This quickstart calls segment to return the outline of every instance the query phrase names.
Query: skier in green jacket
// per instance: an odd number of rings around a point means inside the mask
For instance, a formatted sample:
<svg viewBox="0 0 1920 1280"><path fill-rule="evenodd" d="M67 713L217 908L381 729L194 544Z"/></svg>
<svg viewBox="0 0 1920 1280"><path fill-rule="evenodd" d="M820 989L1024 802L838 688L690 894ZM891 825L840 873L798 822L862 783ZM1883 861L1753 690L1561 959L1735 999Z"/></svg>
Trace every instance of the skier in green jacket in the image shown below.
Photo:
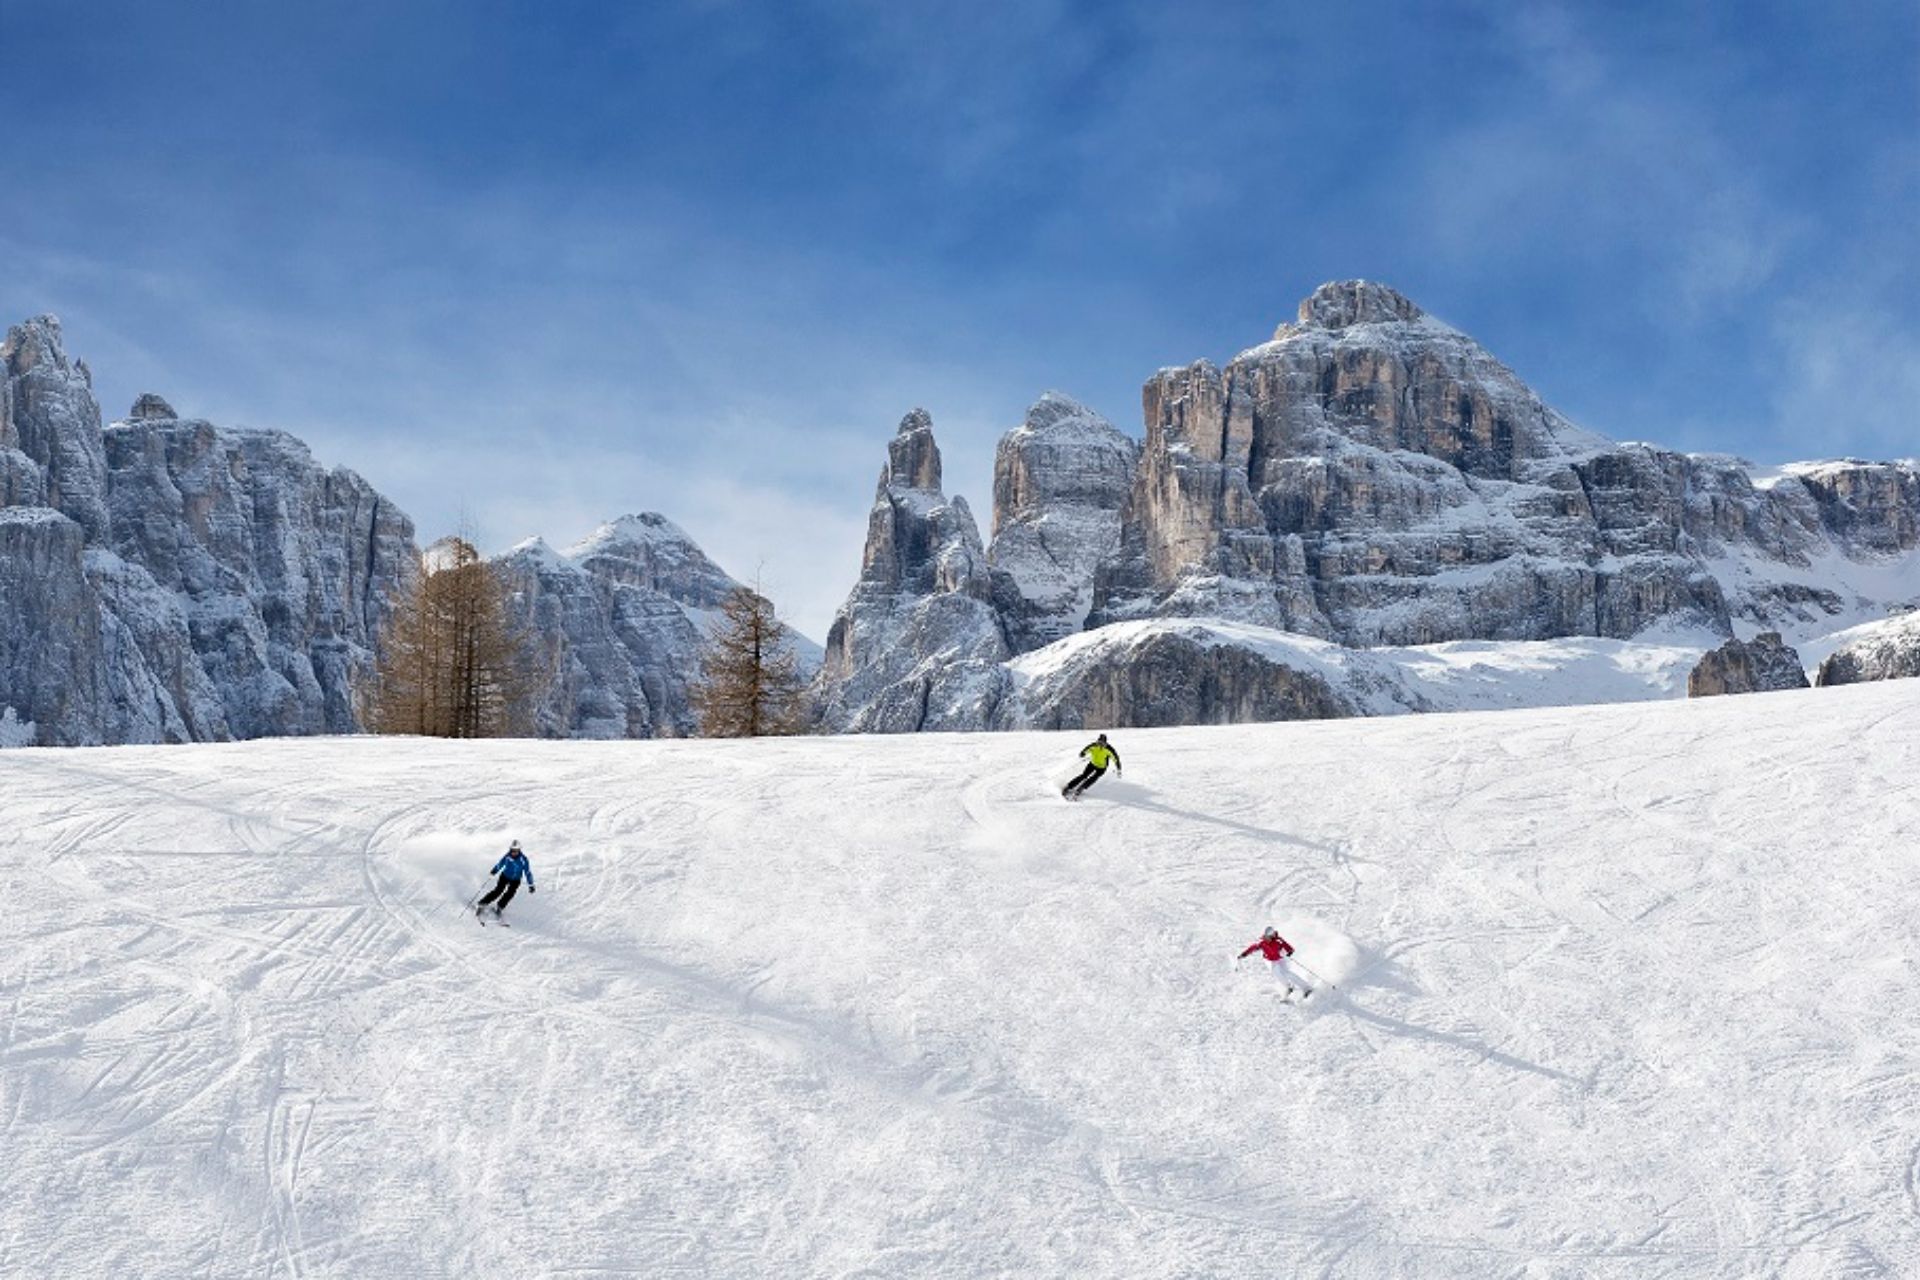
<svg viewBox="0 0 1920 1280"><path fill-rule="evenodd" d="M1110 745L1106 735L1102 732L1095 741L1080 751L1080 757L1088 761L1087 767L1062 790L1063 798L1070 800L1078 800L1091 785L1103 775L1110 763L1117 773L1123 772L1117 751Z"/></svg>

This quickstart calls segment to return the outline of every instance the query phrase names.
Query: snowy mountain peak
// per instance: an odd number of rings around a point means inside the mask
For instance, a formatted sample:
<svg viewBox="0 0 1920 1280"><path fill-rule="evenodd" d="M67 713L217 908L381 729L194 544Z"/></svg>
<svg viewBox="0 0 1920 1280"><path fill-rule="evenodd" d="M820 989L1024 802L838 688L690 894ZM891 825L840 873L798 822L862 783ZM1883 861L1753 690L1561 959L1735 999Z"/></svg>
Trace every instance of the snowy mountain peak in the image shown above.
<svg viewBox="0 0 1920 1280"><path fill-rule="evenodd" d="M179 416L167 400L155 393L147 392L138 397L129 411L128 421L168 420L178 420Z"/></svg>
<svg viewBox="0 0 1920 1280"><path fill-rule="evenodd" d="M430 575L454 569L471 562L477 552L471 542L457 535L447 535L438 539L422 550L420 557L421 565Z"/></svg>
<svg viewBox="0 0 1920 1280"><path fill-rule="evenodd" d="M564 554L572 560L624 547L654 547L670 543L693 545L693 540L686 532L665 516L653 511L622 516L602 525L586 538L566 550Z"/></svg>
<svg viewBox="0 0 1920 1280"><path fill-rule="evenodd" d="M1297 325L1339 330L1353 325L1418 320L1425 315L1421 308L1397 291L1383 284L1358 279L1324 283L1299 304Z"/></svg>
<svg viewBox="0 0 1920 1280"><path fill-rule="evenodd" d="M535 535L513 545L499 559L505 562L516 562L548 572L559 573L579 572L573 563L550 545L543 537Z"/></svg>
<svg viewBox="0 0 1920 1280"><path fill-rule="evenodd" d="M1091 429L1101 433L1118 430L1110 422L1097 412L1064 393L1049 390L1043 393L1028 409L1022 424L1016 431L1039 432L1050 432L1065 428L1077 430Z"/></svg>

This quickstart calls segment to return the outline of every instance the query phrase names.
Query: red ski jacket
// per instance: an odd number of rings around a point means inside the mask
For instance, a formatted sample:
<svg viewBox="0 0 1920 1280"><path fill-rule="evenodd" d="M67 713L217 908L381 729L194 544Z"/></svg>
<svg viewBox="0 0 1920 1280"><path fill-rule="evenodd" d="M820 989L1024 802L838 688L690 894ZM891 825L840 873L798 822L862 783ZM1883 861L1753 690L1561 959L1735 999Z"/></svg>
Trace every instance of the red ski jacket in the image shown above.
<svg viewBox="0 0 1920 1280"><path fill-rule="evenodd" d="M1293 946L1281 938L1263 938L1253 943L1241 953L1239 958L1243 958L1257 950L1270 962L1276 962L1284 956L1290 956L1294 951Z"/></svg>

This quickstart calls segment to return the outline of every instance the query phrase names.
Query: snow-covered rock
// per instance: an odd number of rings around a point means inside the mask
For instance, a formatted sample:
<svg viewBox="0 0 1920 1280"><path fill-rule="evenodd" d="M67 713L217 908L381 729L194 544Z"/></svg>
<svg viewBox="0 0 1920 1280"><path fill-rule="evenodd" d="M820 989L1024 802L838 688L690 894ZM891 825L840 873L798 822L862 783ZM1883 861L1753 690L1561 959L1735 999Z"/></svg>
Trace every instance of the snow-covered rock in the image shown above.
<svg viewBox="0 0 1920 1280"><path fill-rule="evenodd" d="M39 507L44 503L41 468L27 455L17 448L0 448L0 508L15 507Z"/></svg>
<svg viewBox="0 0 1920 1280"><path fill-rule="evenodd" d="M1735 458L1685 455L1641 444L1616 445L1560 416L1479 345L1381 285L1349 281L1320 288L1270 342L1240 355L1222 372L1206 361L1156 374L1145 391L1147 441L1126 515L1123 554L1102 574L1092 622L1156 615L1233 617L1365 646L1470 639L1538 639L1579 634L1628 638L1654 626L1702 626L1730 636L1736 624L1809 634L1884 603L1867 581L1920 545L1920 470L1911 463L1827 463L1760 473Z"/></svg>
<svg viewBox="0 0 1920 1280"><path fill-rule="evenodd" d="M1015 688L1001 703L991 728L1091 728L1331 718L1659 700L1680 696L1701 653L1705 633L1671 633L1629 641L1595 637L1572 637L1540 642L1461 641L1425 646L1361 649L1241 622L1177 617L1108 624L1011 660Z"/></svg>
<svg viewBox="0 0 1920 1280"><path fill-rule="evenodd" d="M0 508L0 706L15 710L18 719L42 726L39 739L51 745L87 744L102 741L104 673L100 653L100 603L88 585L84 570L85 530L75 521L48 507Z"/></svg>
<svg viewBox="0 0 1920 1280"><path fill-rule="evenodd" d="M1002 437L995 456L993 538L987 553L1010 646L1017 653L1038 648L1082 629L1091 608L1096 572L1119 550L1122 508L1131 489L1139 446L1098 414L1068 397L1050 391L1033 404L1021 425Z"/></svg>
<svg viewBox="0 0 1920 1280"><path fill-rule="evenodd" d="M1920 464L1847 460L1762 470L1739 459L1612 442L1565 419L1480 345L1382 284L1347 280L1320 287L1271 338L1220 368L1205 360L1155 373L1143 391L1146 437L1136 456L1080 406L1048 396L1002 445L995 470L994 606L1011 652L1028 653L1117 622L1183 617L1240 624L1364 648L1688 634L1699 653L1734 636L1774 630L1799 643L1920 597ZM1187 655L1221 674L1175 686L1171 655L1192 645L1192 635L1119 633L1126 641L1085 651L1112 690L1130 686L1160 724L1178 702L1197 723L1216 720L1212 696L1243 713L1307 706L1281 697L1277 674L1271 700L1234 692L1273 659L1266 649L1228 658L1229 638ZM881 697L908 703L936 672L921 663L938 645L919 640L905 658L873 644L838 655L843 724ZM929 604L936 591L887 577L883 613L898 620ZM1117 694L1094 696L1092 665L1041 719L1112 703ZM942 625L977 637L990 631L973 611ZM890 544L870 536L864 590ZM971 704L987 720L1012 723L1025 711ZM1130 659L1152 667L1131 687L1117 666ZM975 688L991 684L975 665L967 678ZM1062 555L1041 535L1055 528Z"/></svg>
<svg viewBox="0 0 1920 1280"><path fill-rule="evenodd" d="M964 500L946 496L930 419L918 409L899 425L871 514L861 573L820 654L812 693L824 727L836 730L960 729L1113 715L1123 694L1156 722L1320 713L1352 692L1321 670L1333 703L1308 697L1299 639L1407 653L1483 643L1531 644L1517 670L1563 663L1581 678L1541 677L1538 697L1557 700L1608 661L1568 641L1687 635L1693 659L1728 638L1775 630L1799 646L1920 599L1920 463L1846 460L1761 469L1737 459L1610 442L1567 421L1475 342L1381 284L1351 280L1320 287L1268 341L1220 367L1206 361L1160 371L1145 385L1143 445L1063 395L1043 395L996 454L993 548L985 549ZM418 564L407 518L350 472L322 470L293 438L182 419L161 395L142 394L128 419L103 431L85 363L66 357L57 322L45 316L10 330L0 353L0 510L16 513L0 543L0 698L46 742L166 741L353 729L349 674L367 657L389 594ZM506 557L557 677L540 729L569 737L685 733L705 614L734 583L662 516L622 519L566 553L527 543ZM1045 685L1007 664L1114 624L1186 618L1259 630L1258 644L1231 631L1114 632ZM1381 706L1448 705L1417 683ZM1639 696L1632 678L1591 685L1599 696Z"/></svg>
<svg viewBox="0 0 1920 1280"><path fill-rule="evenodd" d="M393 591L407 581L416 564L411 520L354 472L317 465L304 444L283 432L222 429L202 420L160 418L150 410L147 417L114 424L104 433L112 517L111 551L150 574L160 593L150 597L163 609L170 598L184 611L195 655L218 700L218 707L181 708L198 737L250 737L352 731L358 727L350 686L351 674L370 654Z"/></svg>
<svg viewBox="0 0 1920 1280"><path fill-rule="evenodd" d="M1790 572L1840 548L1863 557L1911 551L1920 491L1910 491L1911 467L1848 477L1845 499L1812 494L1824 475L1757 490L1738 462L1611 443L1560 416L1480 346L1382 285L1349 281L1321 287L1272 338L1218 370L1206 362L1157 374L1146 388L1147 442L1127 515L1126 548L1095 601L1094 622L1160 613L1234 617L1366 646L1466 639L1538 639L1577 634L1629 637L1655 625L1705 626L1729 635L1735 615L1758 623L1816 622L1855 603L1839 594L1810 598L1765 572L1723 583L1714 560L1776 562ZM1876 528L1876 537L1847 540L1841 517Z"/></svg>
<svg viewBox="0 0 1920 1280"><path fill-rule="evenodd" d="M1002 621L993 601L993 579L974 519L964 499L943 494L940 457L929 414L917 408L903 418L889 448L870 515L860 580L836 615L812 689L820 723L830 731L891 732L985 727L1010 680L1002 664L1010 653Z"/></svg>
<svg viewBox="0 0 1920 1280"><path fill-rule="evenodd" d="M646 513L609 521L576 546L558 552L536 537L514 548L496 561L507 571L521 615L538 633L554 678L536 715L543 736L589 738L688 736L697 730L689 695L700 674L702 652L715 610L740 584L717 566L684 531L660 514Z"/></svg>
<svg viewBox="0 0 1920 1280"><path fill-rule="evenodd" d="M0 749L15 748L34 745L37 738L37 726L31 721L21 721L15 709L10 707L0 708Z"/></svg>
<svg viewBox="0 0 1920 1280"><path fill-rule="evenodd" d="M17 450L39 470L40 501L79 522L90 541L104 540L107 530L105 461L102 454L100 411L91 391L91 374L84 362L68 360L58 319L44 314L10 329L0 345L0 451ZM17 462L0 468L15 472Z"/></svg>
<svg viewBox="0 0 1920 1280"><path fill-rule="evenodd" d="M1778 632L1763 632L1750 641L1732 639L1704 655L1688 677L1688 696L1701 697L1807 688L1809 684L1796 651L1785 644Z"/></svg>
<svg viewBox="0 0 1920 1280"><path fill-rule="evenodd" d="M1387 663L1367 653L1323 641L1246 624L1198 619L1158 619L1110 624L1013 660L1017 696L1002 701L997 728L1149 727L1336 718L1380 712L1430 709Z"/></svg>
<svg viewBox="0 0 1920 1280"><path fill-rule="evenodd" d="M1920 608L1897 616L1851 629L1835 637L1841 643L1819 664L1817 684L1825 686L1920 676Z"/></svg>
<svg viewBox="0 0 1920 1280"><path fill-rule="evenodd" d="M134 403L128 415L128 421L159 420L174 420L180 416L167 401L158 394L149 392L139 396Z"/></svg>
<svg viewBox="0 0 1920 1280"><path fill-rule="evenodd" d="M86 365L67 359L57 321L45 316L12 329L0 351L7 377L0 391L0 501L6 521L0 556L0 705L18 706L43 743L75 744L197 740L354 730L351 676L368 659L391 593L414 571L412 527L406 516L350 470L321 468L302 443L280 432L232 430L178 417L160 396L143 395L128 420L103 429Z"/></svg>

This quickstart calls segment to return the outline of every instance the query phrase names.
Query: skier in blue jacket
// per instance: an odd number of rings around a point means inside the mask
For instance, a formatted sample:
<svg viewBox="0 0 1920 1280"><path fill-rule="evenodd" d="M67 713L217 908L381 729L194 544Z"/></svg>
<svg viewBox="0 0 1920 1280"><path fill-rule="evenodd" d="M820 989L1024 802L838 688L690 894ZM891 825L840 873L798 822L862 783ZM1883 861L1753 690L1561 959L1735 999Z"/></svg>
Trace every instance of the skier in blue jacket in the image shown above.
<svg viewBox="0 0 1920 1280"><path fill-rule="evenodd" d="M478 917L489 904L494 904L493 914L497 919L517 892L521 879L525 878L530 894L536 891L529 861L517 839L512 842L509 850L492 869L491 873L499 876L496 885L475 905L475 913Z"/></svg>

